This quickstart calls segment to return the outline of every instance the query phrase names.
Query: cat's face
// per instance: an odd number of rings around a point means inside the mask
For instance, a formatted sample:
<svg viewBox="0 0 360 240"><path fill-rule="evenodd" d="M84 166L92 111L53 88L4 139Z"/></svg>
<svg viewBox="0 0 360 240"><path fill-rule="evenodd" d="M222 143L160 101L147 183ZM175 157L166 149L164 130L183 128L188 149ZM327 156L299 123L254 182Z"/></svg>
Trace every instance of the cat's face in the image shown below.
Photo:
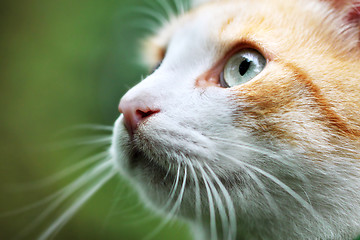
<svg viewBox="0 0 360 240"><path fill-rule="evenodd" d="M206 4L172 21L155 35L147 40L145 46L146 59L152 65L162 62L156 70L126 94L121 100L119 108L123 114L116 122L111 152L120 170L134 180L143 196L150 199L153 205L171 213L176 213L212 229L216 228L225 237L231 238L243 232L244 236L290 237L309 236L325 238L352 237L360 231L360 169L359 150L360 120L358 113L360 107L358 31L355 25L347 25L339 12L335 13L328 3L312 1L217 1ZM213 238L214 232L209 229L209 233Z"/></svg>

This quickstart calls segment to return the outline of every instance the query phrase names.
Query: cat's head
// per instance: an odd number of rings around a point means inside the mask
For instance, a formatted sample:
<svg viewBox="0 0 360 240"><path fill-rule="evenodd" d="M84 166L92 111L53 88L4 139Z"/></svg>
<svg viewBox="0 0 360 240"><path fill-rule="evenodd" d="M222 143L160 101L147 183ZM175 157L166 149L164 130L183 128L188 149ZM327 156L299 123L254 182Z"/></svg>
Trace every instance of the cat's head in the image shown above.
<svg viewBox="0 0 360 240"><path fill-rule="evenodd" d="M172 214L177 214L204 226L213 238L215 229L223 239L237 235L271 238L275 236L279 239L309 237L326 239L349 238L360 232L360 116L359 6L354 1L278 0L260 0L254 1L230 0L226 1L209 1L172 20L144 42L144 57L150 68L159 65L152 73L127 93L121 100L119 107L122 114L116 123L111 151L121 172L133 179L143 197L150 199L152 205Z"/></svg>

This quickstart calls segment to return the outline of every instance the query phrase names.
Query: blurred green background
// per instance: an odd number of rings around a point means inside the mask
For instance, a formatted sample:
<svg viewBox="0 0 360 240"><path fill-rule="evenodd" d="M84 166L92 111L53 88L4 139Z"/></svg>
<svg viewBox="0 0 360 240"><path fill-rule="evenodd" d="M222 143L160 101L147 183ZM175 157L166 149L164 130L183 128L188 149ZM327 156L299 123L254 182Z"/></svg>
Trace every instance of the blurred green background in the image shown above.
<svg viewBox="0 0 360 240"><path fill-rule="evenodd" d="M12 239L33 222L48 204L17 214L3 215L43 199L80 175L81 171L69 178L50 185L34 189L26 188L26 184L46 178L75 163L83 157L76 158L77 147L61 148L52 149L51 144L93 134L91 131L75 131L63 134L63 130L76 125L89 123L111 125L118 116L117 107L120 97L146 73L146 69L137 64L137 40L145 35L142 29L133 27L132 22L138 22L139 16L129 12L132 7L145 5L143 0L86 0L69 1L21 0L17 1L1 0L0 15L1 20L0 97L1 115L0 122L1 159L0 168L0 239ZM57 235L54 239L144 239L161 223L160 219L143 207L129 185L117 176L102 188ZM191 239L185 226L179 223L171 223L152 239ZM33 239L56 217L55 213L22 239ZM146 20L141 27L146 27Z"/></svg>
<svg viewBox="0 0 360 240"><path fill-rule="evenodd" d="M147 72L137 61L138 47L137 40L142 38L148 23L138 15L129 12L133 7L146 5L145 0L84 0L70 1L20 0L16 1L2 0L0 10L1 25L0 50L0 151L1 155L0 170L0 240L13 239L26 228L44 211L49 204L39 206L17 214L6 214L10 211L19 210L32 203L36 203L55 192L81 175L81 171L64 180L36 189L26 187L28 183L35 183L64 169L83 159L84 155L77 154L82 147L54 148L54 144L70 139L97 134L92 131L69 131L63 134L64 129L81 124L93 124L112 125L118 115L117 107L120 97ZM56 236L55 239L82 239L131 240L146 239L160 223L161 219L144 208L129 184L119 177L115 177L98 192L70 221ZM151 239L190 239L187 228L182 224L172 222ZM65 209L60 209L27 234L21 239L34 239ZM103 149L97 148L88 153L91 155ZM137 23L137 28L131 23Z"/></svg>

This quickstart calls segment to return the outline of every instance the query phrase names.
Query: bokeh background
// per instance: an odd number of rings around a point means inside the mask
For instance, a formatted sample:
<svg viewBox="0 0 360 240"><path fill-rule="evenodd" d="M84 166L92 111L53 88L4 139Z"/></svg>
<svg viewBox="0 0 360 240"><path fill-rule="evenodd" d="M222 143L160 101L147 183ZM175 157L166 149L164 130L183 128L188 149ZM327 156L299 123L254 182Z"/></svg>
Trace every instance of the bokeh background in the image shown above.
<svg viewBox="0 0 360 240"><path fill-rule="evenodd" d="M88 124L112 125L118 115L117 106L121 96L147 73L147 69L138 64L138 40L144 36L147 25L146 18L131 12L134 7L148 5L150 1L138 0L65 0L59 1L37 0L2 0L0 10L1 25L0 50L0 176L0 239L14 239L20 235L24 239L35 239L41 232L64 208L56 212L24 236L23 232L49 204L40 205L41 201L73 180L85 170L80 170L62 180L49 184L41 180L53 175L87 157L79 149L85 148L88 155L94 154L100 149L90 146L79 146L75 143L77 138L104 135L104 132L85 130L67 130L73 126ZM128 183L119 177L115 177L96 194L55 237L55 239L118 239L130 240L144 239L162 222L155 214L145 209ZM151 239L190 239L186 226L173 221ZM22 212L22 208L32 203L40 204ZM65 142L74 138L74 142Z"/></svg>

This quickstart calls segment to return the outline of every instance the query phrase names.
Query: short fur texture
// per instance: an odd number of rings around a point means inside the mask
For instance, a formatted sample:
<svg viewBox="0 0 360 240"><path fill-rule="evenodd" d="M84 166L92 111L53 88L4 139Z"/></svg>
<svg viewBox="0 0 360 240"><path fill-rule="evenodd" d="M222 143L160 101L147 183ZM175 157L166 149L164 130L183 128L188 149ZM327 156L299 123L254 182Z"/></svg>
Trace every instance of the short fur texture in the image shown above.
<svg viewBox="0 0 360 240"><path fill-rule="evenodd" d="M120 107L132 104L159 111L141 122L132 136L127 133L122 115L116 122L111 151L119 170L133 180L143 197L151 201L151 206L171 215L175 215L193 223L197 239L351 239L360 235L360 26L359 1L285 0L218 0L205 3L194 3L194 8L187 13L172 20L145 42L145 58L151 67L162 60L160 67L126 94L121 100ZM267 64L264 70L249 82L230 88L219 87L219 78L225 63L233 54L244 48L254 48L265 56Z"/></svg>

